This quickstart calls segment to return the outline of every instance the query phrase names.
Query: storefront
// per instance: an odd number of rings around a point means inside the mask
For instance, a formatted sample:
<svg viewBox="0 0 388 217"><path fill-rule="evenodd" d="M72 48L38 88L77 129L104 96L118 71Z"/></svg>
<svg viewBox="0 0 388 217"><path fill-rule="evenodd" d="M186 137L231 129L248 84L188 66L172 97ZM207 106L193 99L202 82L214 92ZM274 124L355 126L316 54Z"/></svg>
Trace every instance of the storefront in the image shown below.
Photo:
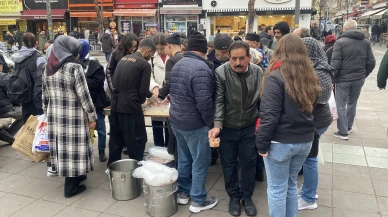
<svg viewBox="0 0 388 217"><path fill-rule="evenodd" d="M1 4L0 5L0 30L1 32L0 37L0 41L4 41L4 37L7 32L8 31L13 32L14 29L19 28L19 23L23 21L19 20L21 19L21 15L20 11L24 10L23 9L21 2L18 0L2 0Z"/></svg>
<svg viewBox="0 0 388 217"><path fill-rule="evenodd" d="M86 29L93 30L98 30L99 26L97 19L97 13L96 13L94 0L69 0L70 21L69 26L71 32L74 27L76 27L81 31L85 31ZM114 7L113 0L98 0L99 2L98 6L103 8L103 14L102 12L103 18L104 28L109 28L110 22L115 21L114 17L112 13Z"/></svg>
<svg viewBox="0 0 388 217"><path fill-rule="evenodd" d="M206 23L205 21L206 36L211 40L217 32L229 34L232 37L237 35L240 30L246 32L248 11L247 7L248 5L248 0L231 1L211 0L203 0L203 8L206 12ZM280 21L287 22L292 30L294 28L295 20L295 0L283 0L280 4L278 0L256 0L255 5L255 16L253 32L261 33L268 25L274 25ZM305 1L301 1L301 13L299 21L299 26L309 28L310 24L312 8L312 0L307 0Z"/></svg>
<svg viewBox="0 0 388 217"><path fill-rule="evenodd" d="M175 33L184 33L189 34L192 32L198 31L199 23L199 19L202 14L202 0L162 0L162 6L160 9L160 14L161 32L164 32L166 29L170 34Z"/></svg>
<svg viewBox="0 0 388 217"><path fill-rule="evenodd" d="M22 19L27 20L27 31L33 32L38 38L41 31L45 31L47 37L49 28L48 26L47 17L46 2L41 0L23 0L23 5L24 9L22 13ZM66 25L69 20L69 16L67 12L67 8L68 6L67 1L52 1L51 6L52 10L51 11L53 23L53 33L55 34L59 31L67 32L67 25Z"/></svg>
<svg viewBox="0 0 388 217"><path fill-rule="evenodd" d="M131 32L139 36L140 32L159 31L157 19L157 10L158 0L145 0L141 1L119 0L115 0L115 9L113 12L114 16L118 17L118 31L123 33L127 33Z"/></svg>

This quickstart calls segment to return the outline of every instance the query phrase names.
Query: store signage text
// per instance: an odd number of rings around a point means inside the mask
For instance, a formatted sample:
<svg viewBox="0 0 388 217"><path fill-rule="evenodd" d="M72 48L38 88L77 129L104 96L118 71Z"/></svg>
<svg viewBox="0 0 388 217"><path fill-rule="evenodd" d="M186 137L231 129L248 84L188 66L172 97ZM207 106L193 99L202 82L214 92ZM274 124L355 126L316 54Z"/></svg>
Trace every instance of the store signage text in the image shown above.
<svg viewBox="0 0 388 217"><path fill-rule="evenodd" d="M128 8L155 8L155 4L132 4L124 5L126 4L122 4L114 6L119 9Z"/></svg>
<svg viewBox="0 0 388 217"><path fill-rule="evenodd" d="M270 3L275 3L276 4L281 3L285 3L290 1L292 0L264 0Z"/></svg>
<svg viewBox="0 0 388 217"><path fill-rule="evenodd" d="M10 13L15 12L19 12L23 10L23 8L21 2L18 0L2 0L0 6L0 12Z"/></svg>
<svg viewBox="0 0 388 217"><path fill-rule="evenodd" d="M16 20L0 20L0 25L7 25L5 26L12 25L16 25Z"/></svg>
<svg viewBox="0 0 388 217"><path fill-rule="evenodd" d="M199 5L199 4L201 0L162 0L162 3L165 5Z"/></svg>

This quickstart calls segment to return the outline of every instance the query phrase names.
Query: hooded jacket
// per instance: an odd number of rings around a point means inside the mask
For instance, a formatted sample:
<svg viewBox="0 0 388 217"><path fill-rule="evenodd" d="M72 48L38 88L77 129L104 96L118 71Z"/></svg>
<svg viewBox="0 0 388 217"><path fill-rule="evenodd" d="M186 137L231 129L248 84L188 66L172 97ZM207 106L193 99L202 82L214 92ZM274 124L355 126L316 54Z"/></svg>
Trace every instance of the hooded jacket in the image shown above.
<svg viewBox="0 0 388 217"><path fill-rule="evenodd" d="M272 38L267 32L263 31L262 33L261 31L260 38L260 43L266 46L271 42Z"/></svg>
<svg viewBox="0 0 388 217"><path fill-rule="evenodd" d="M370 42L366 40L364 35L361 30L347 30L341 35L334 45L333 49L333 53L332 57L331 64L336 70L334 77L336 83L347 82L364 79L372 72L375 66L376 62L372 51Z"/></svg>
<svg viewBox="0 0 388 217"><path fill-rule="evenodd" d="M108 33L104 33L102 38L101 39L103 53L112 53L112 51L114 47L114 42L111 35Z"/></svg>

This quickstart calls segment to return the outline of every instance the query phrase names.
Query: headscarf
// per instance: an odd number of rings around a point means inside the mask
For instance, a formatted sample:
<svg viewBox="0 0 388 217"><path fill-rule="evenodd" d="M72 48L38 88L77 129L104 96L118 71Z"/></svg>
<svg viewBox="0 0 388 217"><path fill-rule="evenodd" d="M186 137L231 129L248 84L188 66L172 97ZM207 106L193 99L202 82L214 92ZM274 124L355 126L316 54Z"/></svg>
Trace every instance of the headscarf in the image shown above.
<svg viewBox="0 0 388 217"><path fill-rule="evenodd" d="M75 62L76 58L78 55L81 48L81 42L76 39L69 36L60 35L56 40L55 40L53 45L52 52L48 60L47 69L46 67L47 76L50 76L56 73L65 63L70 62Z"/></svg>
<svg viewBox="0 0 388 217"><path fill-rule="evenodd" d="M332 35L328 35L325 39L324 42L325 44L332 43L336 42L336 36Z"/></svg>
<svg viewBox="0 0 388 217"><path fill-rule="evenodd" d="M306 47L311 61L316 72L320 83L321 91L318 99L318 103L322 104L326 104L330 98L332 83L331 77L332 77L335 70L328 62L327 56L319 42L315 39L311 37L307 37L305 38L301 38Z"/></svg>
<svg viewBox="0 0 388 217"><path fill-rule="evenodd" d="M89 43L85 40L80 40L80 41L82 44L81 51L80 49L79 56L79 60L81 60L81 61L85 59L85 57L89 54L90 48L90 47Z"/></svg>

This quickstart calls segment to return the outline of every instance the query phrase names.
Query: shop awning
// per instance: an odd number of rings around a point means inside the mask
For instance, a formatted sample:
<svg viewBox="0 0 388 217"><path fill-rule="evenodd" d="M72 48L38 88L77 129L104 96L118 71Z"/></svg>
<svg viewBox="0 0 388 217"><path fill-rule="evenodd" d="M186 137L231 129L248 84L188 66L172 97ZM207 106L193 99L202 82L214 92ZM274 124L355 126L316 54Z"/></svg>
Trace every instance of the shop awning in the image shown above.
<svg viewBox="0 0 388 217"><path fill-rule="evenodd" d="M47 10L43 9L38 9L36 10L23 10L21 18L24 19L28 20L43 19L47 19ZM52 19L65 19L65 17L64 15L66 11L66 9L52 9L51 11L52 15Z"/></svg>
<svg viewBox="0 0 388 217"><path fill-rule="evenodd" d="M384 11L381 11L378 13L374 15L373 14L373 19L382 19L383 17L383 16L387 10L382 10Z"/></svg>
<svg viewBox="0 0 388 217"><path fill-rule="evenodd" d="M2 17L0 17L0 26L16 25L16 19L9 18L7 17L8 18Z"/></svg>
<svg viewBox="0 0 388 217"><path fill-rule="evenodd" d="M374 10L366 12L367 13L362 14L360 18L362 19L366 19L382 11L385 11L385 9L381 10L383 9L377 9L379 10Z"/></svg>
<svg viewBox="0 0 388 217"><path fill-rule="evenodd" d="M95 12L89 11L85 12L87 11L83 12L70 12L70 17L97 17L97 13ZM103 13L103 17L112 17L112 12L108 12L104 11Z"/></svg>
<svg viewBox="0 0 388 217"><path fill-rule="evenodd" d="M156 14L156 9L117 9L113 11L113 14L116 16L125 16L140 17L144 17L155 16Z"/></svg>
<svg viewBox="0 0 388 217"><path fill-rule="evenodd" d="M178 8L174 8L171 7L167 8L160 8L160 14L202 14L202 7L196 7Z"/></svg>
<svg viewBox="0 0 388 217"><path fill-rule="evenodd" d="M5 20L13 20L20 19L21 17L21 13L19 12L17 13L0 13L0 21L4 21L2 22L5 23ZM1 25L14 25L12 24L0 24Z"/></svg>

